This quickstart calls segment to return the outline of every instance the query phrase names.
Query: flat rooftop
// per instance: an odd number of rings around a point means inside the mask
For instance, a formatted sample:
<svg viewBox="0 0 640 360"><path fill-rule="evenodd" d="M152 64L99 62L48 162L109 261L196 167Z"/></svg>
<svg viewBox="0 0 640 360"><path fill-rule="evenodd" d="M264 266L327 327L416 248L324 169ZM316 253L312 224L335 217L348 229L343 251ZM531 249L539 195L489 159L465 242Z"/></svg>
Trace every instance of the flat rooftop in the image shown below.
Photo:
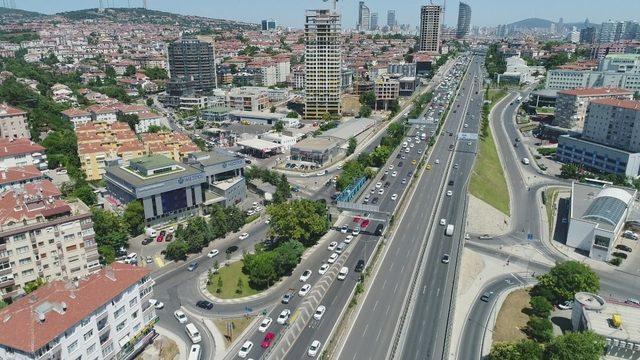
<svg viewBox="0 0 640 360"><path fill-rule="evenodd" d="M338 143L336 139L325 137L320 137L316 138L307 138L302 140L296 144L291 147L302 151L325 151L329 149L338 145Z"/></svg>
<svg viewBox="0 0 640 360"><path fill-rule="evenodd" d="M613 231L619 221L625 221L621 217L628 204L627 197L632 199L635 195L635 190L609 185L602 186L598 185L573 182L572 187L571 210L571 217L575 219L581 219L596 222L599 228L611 231Z"/></svg>
<svg viewBox="0 0 640 360"><path fill-rule="evenodd" d="M150 176L143 176L123 166L110 166L106 168L106 175L112 174L114 176L125 181L130 185L134 187L139 187L159 183L170 180L177 179L181 177L199 174L203 173L203 171L186 164L178 164L178 168L173 171Z"/></svg>
<svg viewBox="0 0 640 360"><path fill-rule="evenodd" d="M210 166L226 162L236 160L241 158L230 153L222 151L214 151L206 152L200 151L187 155L190 159L193 158L197 159L198 162L204 166Z"/></svg>
<svg viewBox="0 0 640 360"><path fill-rule="evenodd" d="M640 307L637 306L607 302L605 306L600 311L585 310L584 313L588 323L588 327L596 333L607 338L617 339L635 343L640 343ZM616 314L620 316L622 321L620 328L616 328L611 325L612 316Z"/></svg>
<svg viewBox="0 0 640 360"><path fill-rule="evenodd" d="M375 120L368 118L354 118L354 119L345 121L339 124L336 128L330 129L322 133L319 137L332 137L347 140L352 137L356 136L360 134L375 124Z"/></svg>
<svg viewBox="0 0 640 360"><path fill-rule="evenodd" d="M279 148L283 145L272 142L260 139L254 138L255 139L250 139L238 141L237 144L241 146L263 151L268 151Z"/></svg>

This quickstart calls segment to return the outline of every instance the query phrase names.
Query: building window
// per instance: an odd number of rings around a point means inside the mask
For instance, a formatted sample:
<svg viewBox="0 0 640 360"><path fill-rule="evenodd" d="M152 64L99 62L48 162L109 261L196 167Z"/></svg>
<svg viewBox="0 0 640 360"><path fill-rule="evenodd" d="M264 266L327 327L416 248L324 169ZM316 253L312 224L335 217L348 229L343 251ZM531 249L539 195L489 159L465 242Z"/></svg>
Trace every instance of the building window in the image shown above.
<svg viewBox="0 0 640 360"><path fill-rule="evenodd" d="M32 260L29 256L28 258L24 258L19 260L19 264L22 265L30 264L32 261Z"/></svg>
<svg viewBox="0 0 640 360"><path fill-rule="evenodd" d="M138 311L136 311L132 313L132 318L135 319L138 317Z"/></svg>
<svg viewBox="0 0 640 360"><path fill-rule="evenodd" d="M121 331L125 326L126 321L127 320L123 321L116 326L116 331Z"/></svg>
<svg viewBox="0 0 640 360"><path fill-rule="evenodd" d="M13 236L13 241L16 242L26 240L26 235L25 233L21 233Z"/></svg>
<svg viewBox="0 0 640 360"><path fill-rule="evenodd" d="M129 306L132 307L136 304L138 299L137 300L137 296L133 298L132 298L129 303Z"/></svg>
<svg viewBox="0 0 640 360"><path fill-rule="evenodd" d="M77 349L78 346L77 341L74 341L70 344L68 345L67 349L69 353L71 353Z"/></svg>
<svg viewBox="0 0 640 360"><path fill-rule="evenodd" d="M125 307L123 306L121 307L115 311L114 316L114 318L118 318L124 313L125 309Z"/></svg>
<svg viewBox="0 0 640 360"><path fill-rule="evenodd" d="M93 336L93 330L89 330L88 332L84 334L84 340L87 341Z"/></svg>
<svg viewBox="0 0 640 360"><path fill-rule="evenodd" d="M90 354L94 352L96 348L96 344L95 343L93 344L87 348L87 354Z"/></svg>
<svg viewBox="0 0 640 360"><path fill-rule="evenodd" d="M596 235L595 238L594 245L606 248L608 248L610 243L610 238L604 237L605 236Z"/></svg>

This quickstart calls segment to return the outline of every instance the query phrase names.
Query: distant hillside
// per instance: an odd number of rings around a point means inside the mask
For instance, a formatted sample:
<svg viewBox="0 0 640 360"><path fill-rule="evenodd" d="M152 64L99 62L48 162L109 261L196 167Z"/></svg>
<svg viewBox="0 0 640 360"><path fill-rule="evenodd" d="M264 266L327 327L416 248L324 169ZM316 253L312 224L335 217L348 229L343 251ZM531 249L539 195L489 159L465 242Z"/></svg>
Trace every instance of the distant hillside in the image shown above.
<svg viewBox="0 0 640 360"><path fill-rule="evenodd" d="M530 18L522 20L506 25L514 28L524 29L545 28L549 28L553 22L549 20L537 18Z"/></svg>
<svg viewBox="0 0 640 360"><path fill-rule="evenodd" d="M13 21L25 19L29 19L41 17L46 16L46 15L36 12L29 11L17 9L13 9L4 7L0 7L0 18L4 21L9 21L13 20Z"/></svg>

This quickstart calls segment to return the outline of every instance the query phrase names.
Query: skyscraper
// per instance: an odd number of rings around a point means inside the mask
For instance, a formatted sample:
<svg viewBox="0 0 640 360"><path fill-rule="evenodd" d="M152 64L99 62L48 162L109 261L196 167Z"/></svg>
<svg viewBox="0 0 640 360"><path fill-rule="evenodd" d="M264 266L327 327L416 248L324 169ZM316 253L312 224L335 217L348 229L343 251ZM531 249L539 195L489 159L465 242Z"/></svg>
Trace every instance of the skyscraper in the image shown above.
<svg viewBox="0 0 640 360"><path fill-rule="evenodd" d="M388 10L387 15L387 26L391 28L397 25L396 15L396 11L394 10Z"/></svg>
<svg viewBox="0 0 640 360"><path fill-rule="evenodd" d="M261 23L261 27L263 31L275 30L276 28L276 21L272 19L268 19L270 20L262 20Z"/></svg>
<svg viewBox="0 0 640 360"><path fill-rule="evenodd" d="M365 31L369 30L370 26L370 12L369 8L365 5L364 1L360 1L359 3L358 20L357 29L361 31Z"/></svg>
<svg viewBox="0 0 640 360"><path fill-rule="evenodd" d="M371 14L370 29L372 31L374 31L378 29L378 14L379 13L375 12Z"/></svg>
<svg viewBox="0 0 640 360"><path fill-rule="evenodd" d="M213 44L193 38L183 38L170 44L168 50L171 79L181 79L193 82L194 89L198 91L207 92L212 90L217 86L216 79L216 71Z"/></svg>
<svg viewBox="0 0 640 360"><path fill-rule="evenodd" d="M305 15L305 111L304 118L317 120L322 119L324 114L341 115L341 68L340 15L332 10L324 9L322 10L308 10Z"/></svg>
<svg viewBox="0 0 640 360"><path fill-rule="evenodd" d="M471 8L467 3L460 2L459 7L457 27L456 37L459 39L463 38L469 33L471 16Z"/></svg>
<svg viewBox="0 0 640 360"><path fill-rule="evenodd" d="M441 26L442 18L442 6L438 5L425 5L421 7L420 31L419 46L419 51L423 51L433 53L439 53L440 49Z"/></svg>
<svg viewBox="0 0 640 360"><path fill-rule="evenodd" d="M586 44L590 44L595 43L596 37L596 28L593 26L589 26L580 30L580 43Z"/></svg>

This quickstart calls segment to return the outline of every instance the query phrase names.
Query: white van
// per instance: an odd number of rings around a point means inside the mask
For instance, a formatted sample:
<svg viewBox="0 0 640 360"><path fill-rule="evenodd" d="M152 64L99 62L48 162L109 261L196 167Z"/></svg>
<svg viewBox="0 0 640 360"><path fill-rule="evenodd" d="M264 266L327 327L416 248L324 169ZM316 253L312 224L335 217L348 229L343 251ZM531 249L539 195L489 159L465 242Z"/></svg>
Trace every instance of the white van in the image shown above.
<svg viewBox="0 0 640 360"><path fill-rule="evenodd" d="M337 277L338 280L345 280L349 270L348 269L347 267L342 267Z"/></svg>
<svg viewBox="0 0 640 360"><path fill-rule="evenodd" d="M154 229L150 227L149 227L145 229L145 232L148 237L157 237L158 233L157 230Z"/></svg>
<svg viewBox="0 0 640 360"><path fill-rule="evenodd" d="M201 358L201 346L197 344L193 344L195 345L192 345L189 353L188 360L200 360Z"/></svg>
<svg viewBox="0 0 640 360"><path fill-rule="evenodd" d="M452 236L454 232L454 225L452 224L448 224L446 228L445 233L446 236Z"/></svg>
<svg viewBox="0 0 640 360"><path fill-rule="evenodd" d="M201 336L199 332L193 323L190 323L186 325L185 329L187 334L191 340L194 344L201 342Z"/></svg>
<svg viewBox="0 0 640 360"><path fill-rule="evenodd" d="M335 250L336 253L341 254L343 252L347 245L345 242L341 242L337 247Z"/></svg>
<svg viewBox="0 0 640 360"><path fill-rule="evenodd" d="M525 165L529 165L530 163L529 159L525 157L525 158L522 159L522 163Z"/></svg>
<svg viewBox="0 0 640 360"><path fill-rule="evenodd" d="M136 263L137 261L137 255L134 251L133 253L128 254L124 261L127 264Z"/></svg>

